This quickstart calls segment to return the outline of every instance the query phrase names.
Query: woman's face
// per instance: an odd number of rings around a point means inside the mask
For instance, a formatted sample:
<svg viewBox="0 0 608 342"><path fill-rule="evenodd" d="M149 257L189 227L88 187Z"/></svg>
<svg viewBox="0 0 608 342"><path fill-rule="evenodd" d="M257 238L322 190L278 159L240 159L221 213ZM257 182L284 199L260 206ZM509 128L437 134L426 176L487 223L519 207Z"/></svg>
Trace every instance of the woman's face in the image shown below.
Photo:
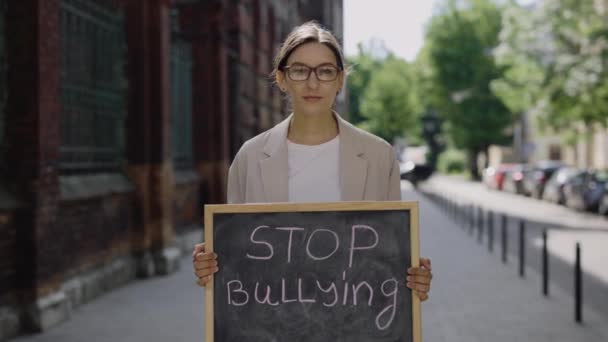
<svg viewBox="0 0 608 342"><path fill-rule="evenodd" d="M315 42L311 42L302 45L295 49L287 60L286 67L283 72L277 72L277 81L281 89L289 95L295 112L307 115L320 115L330 111L337 95L343 84L343 72L338 69L336 58L331 49L323 44ZM304 80L309 72L308 79ZM312 69L316 68L316 74Z"/></svg>

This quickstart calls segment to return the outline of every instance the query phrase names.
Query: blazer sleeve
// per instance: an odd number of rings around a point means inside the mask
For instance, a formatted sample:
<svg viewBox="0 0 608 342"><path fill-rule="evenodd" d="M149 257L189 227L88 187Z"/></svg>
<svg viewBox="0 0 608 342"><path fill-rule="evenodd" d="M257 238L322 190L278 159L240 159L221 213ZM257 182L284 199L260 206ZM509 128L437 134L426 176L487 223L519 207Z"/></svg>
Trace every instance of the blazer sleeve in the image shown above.
<svg viewBox="0 0 608 342"><path fill-rule="evenodd" d="M237 153L234 160L231 165L228 172L227 191L227 204L241 204L245 202L244 198L243 181L241 178L241 170L242 166L240 166L241 162L240 163L239 153Z"/></svg>
<svg viewBox="0 0 608 342"><path fill-rule="evenodd" d="M400 175L400 171L398 162L395 157L391 154L392 163L389 175L388 193L387 200L392 201L398 201L402 200L401 195Z"/></svg>

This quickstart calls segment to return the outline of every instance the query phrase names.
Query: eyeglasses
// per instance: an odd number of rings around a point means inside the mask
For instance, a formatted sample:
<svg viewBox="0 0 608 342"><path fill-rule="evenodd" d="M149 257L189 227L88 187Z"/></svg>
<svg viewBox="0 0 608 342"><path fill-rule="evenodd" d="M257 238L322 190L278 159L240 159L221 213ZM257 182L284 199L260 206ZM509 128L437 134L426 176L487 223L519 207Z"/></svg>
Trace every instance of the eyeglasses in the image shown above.
<svg viewBox="0 0 608 342"><path fill-rule="evenodd" d="M329 64L324 64L313 68L305 65L299 64L284 67L288 77L294 81L304 81L308 80L310 76L313 71L319 81L333 81L337 79L340 70L336 66Z"/></svg>

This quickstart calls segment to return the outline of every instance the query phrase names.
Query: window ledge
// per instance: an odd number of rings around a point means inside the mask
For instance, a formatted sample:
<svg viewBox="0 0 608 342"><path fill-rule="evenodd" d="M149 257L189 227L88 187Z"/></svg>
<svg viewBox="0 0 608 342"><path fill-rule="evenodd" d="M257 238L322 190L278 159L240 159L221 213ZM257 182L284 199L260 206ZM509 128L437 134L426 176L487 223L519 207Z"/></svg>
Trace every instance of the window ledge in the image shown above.
<svg viewBox="0 0 608 342"><path fill-rule="evenodd" d="M101 174L79 175L59 176L59 180L60 194L59 199L63 201L67 201L99 197L120 193L128 193L134 191L134 187L130 180L124 175L120 173L99 173Z"/></svg>
<svg viewBox="0 0 608 342"><path fill-rule="evenodd" d="M176 185L182 185L187 184L196 183L200 181L200 177L195 171L190 169L191 170L175 170L174 173L174 181Z"/></svg>

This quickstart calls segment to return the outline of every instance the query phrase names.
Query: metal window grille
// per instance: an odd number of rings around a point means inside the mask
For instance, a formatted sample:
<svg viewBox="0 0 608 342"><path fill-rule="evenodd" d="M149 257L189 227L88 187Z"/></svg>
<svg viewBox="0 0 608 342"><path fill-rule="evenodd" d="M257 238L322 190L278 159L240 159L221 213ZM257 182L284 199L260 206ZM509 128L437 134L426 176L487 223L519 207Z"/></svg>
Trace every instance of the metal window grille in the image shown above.
<svg viewBox="0 0 608 342"><path fill-rule="evenodd" d="M175 168L184 168L191 167L193 158L192 147L192 51L189 43L178 38L173 40L171 48L171 80L172 140L172 154ZM172 20L177 21L177 14L173 13ZM174 27L178 25L174 21Z"/></svg>
<svg viewBox="0 0 608 342"><path fill-rule="evenodd" d="M123 159L124 149L124 120L126 89L126 80L123 72L125 44L125 37L122 12L101 5L98 1L86 0L62 0L60 8L60 64L61 138L59 166L63 172L83 171L92 172L118 168Z"/></svg>

